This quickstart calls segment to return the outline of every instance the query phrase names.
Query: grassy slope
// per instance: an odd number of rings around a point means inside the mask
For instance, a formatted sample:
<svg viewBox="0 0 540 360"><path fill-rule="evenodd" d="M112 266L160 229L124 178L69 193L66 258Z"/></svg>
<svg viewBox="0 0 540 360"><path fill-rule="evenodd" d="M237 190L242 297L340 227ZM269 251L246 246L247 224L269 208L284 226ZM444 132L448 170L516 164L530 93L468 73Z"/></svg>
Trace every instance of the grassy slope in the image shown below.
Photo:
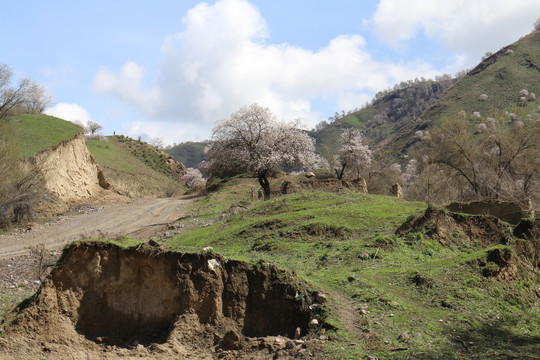
<svg viewBox="0 0 540 360"><path fill-rule="evenodd" d="M34 156L35 154L59 143L64 140L68 140L78 133L82 131L80 127L68 121L42 114L37 115L29 114L11 117L8 124L14 128L14 135L18 140L18 144L21 157L25 158Z"/></svg>
<svg viewBox="0 0 540 360"><path fill-rule="evenodd" d="M134 155L131 148L121 141L116 137L110 137L105 140L91 140L87 141L87 145L92 155L104 171L107 178L122 192L135 196L164 196L169 191L174 191L179 194L186 190L185 188L166 174L166 169L156 166L151 166L158 162L153 152L144 153L144 158L142 150L137 153L141 156ZM143 161L147 158L148 162Z"/></svg>
<svg viewBox="0 0 540 360"><path fill-rule="evenodd" d="M481 63L451 89L441 97L439 104L428 111L422 118L435 122L449 116L455 116L459 111L463 110L470 114L476 110L485 116L491 116L503 110L515 113L518 109L530 113L536 113L540 100L530 101L525 108L518 107L519 93L522 89L526 89L530 92L540 93L540 31L535 31L515 43L505 47ZM487 94L489 99L482 101L477 97L481 94ZM508 49L514 53L507 53Z"/></svg>
<svg viewBox="0 0 540 360"><path fill-rule="evenodd" d="M307 192L297 195L279 197L267 202L258 202L248 209L229 217L220 215L230 213L229 208L243 209L250 206L249 191L252 181L237 178L202 200L193 209L194 218L184 220L187 224L211 218L220 219L218 223L176 236L168 241L172 248L184 251L199 251L208 245L227 257L255 262L261 259L293 271L331 296L329 322L338 329L330 332L330 341L325 347L322 357L355 359L370 354L386 359L449 359L485 357L493 358L513 356L532 360L539 344L540 311L533 291L539 279L530 277L523 271L519 279L504 283L482 275L482 270L476 263L486 260L486 250L477 245L463 242L460 249L449 249L418 234L411 234L407 239L393 236L396 227L412 214L420 213L427 205L383 196L366 195L353 192L326 193L322 192ZM417 286L413 280L418 274L429 285ZM360 315L361 304L367 304L370 314ZM403 332L411 337L407 340L399 337ZM393 351L400 348L408 350Z"/></svg>
<svg viewBox="0 0 540 360"><path fill-rule="evenodd" d="M484 118L488 117L505 116L505 111L521 114L536 114L540 104L540 97L533 101L528 101L525 107L518 106L519 93L523 88L533 93L540 93L540 31L535 31L515 43L505 47L482 62L466 76L441 96L436 104L426 110L419 119L406 125L403 129L382 143L379 155L383 157L397 157L417 148L418 142L414 135L417 130L425 130L431 126L436 125L448 118L457 116L462 110L466 112L467 118L473 120L472 116L473 112L479 112ZM488 94L488 99L483 101L478 99L481 94ZM507 53L508 49L514 52Z"/></svg>
<svg viewBox="0 0 540 360"><path fill-rule="evenodd" d="M200 142L185 142L177 145L165 151L178 161L185 165L187 167L196 168L199 163L204 160L204 149L208 143Z"/></svg>

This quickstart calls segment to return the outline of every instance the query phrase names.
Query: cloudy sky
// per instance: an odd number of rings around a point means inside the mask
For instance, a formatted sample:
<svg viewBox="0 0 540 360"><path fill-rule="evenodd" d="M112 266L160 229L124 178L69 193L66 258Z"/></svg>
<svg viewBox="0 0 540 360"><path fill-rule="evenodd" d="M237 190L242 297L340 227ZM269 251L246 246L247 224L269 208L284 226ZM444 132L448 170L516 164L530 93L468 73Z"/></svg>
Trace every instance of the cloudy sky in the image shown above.
<svg viewBox="0 0 540 360"><path fill-rule="evenodd" d="M93 121L102 124L104 134L122 134L145 139L160 138L167 144L208 139L215 121L227 117L241 106L256 102L271 109L282 120L301 118L306 127L310 128L336 111L353 109L370 100L379 91L401 81L422 77L430 78L443 73L455 74L460 70L474 67L485 52L498 50L530 32L536 19L540 17L540 0L342 0L330 1L308 0L224 0L203 2L188 0L120 0L64 1L19 0L6 2L2 7L0 63L10 65L19 77L29 77L44 85L54 97L55 104L46 112L68 120Z"/></svg>

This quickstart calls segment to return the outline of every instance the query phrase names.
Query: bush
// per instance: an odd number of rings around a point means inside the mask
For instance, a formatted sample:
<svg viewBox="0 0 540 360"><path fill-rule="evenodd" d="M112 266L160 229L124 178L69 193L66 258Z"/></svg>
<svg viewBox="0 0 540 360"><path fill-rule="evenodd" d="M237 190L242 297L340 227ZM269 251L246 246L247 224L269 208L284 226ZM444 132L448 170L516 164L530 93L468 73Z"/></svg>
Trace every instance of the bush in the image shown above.
<svg viewBox="0 0 540 360"><path fill-rule="evenodd" d="M38 200L38 196L41 192L42 179L40 169L30 161L22 162L19 159L15 144L11 141L10 130L6 124L0 124L0 228L4 229L15 223L32 219L34 214L34 207Z"/></svg>

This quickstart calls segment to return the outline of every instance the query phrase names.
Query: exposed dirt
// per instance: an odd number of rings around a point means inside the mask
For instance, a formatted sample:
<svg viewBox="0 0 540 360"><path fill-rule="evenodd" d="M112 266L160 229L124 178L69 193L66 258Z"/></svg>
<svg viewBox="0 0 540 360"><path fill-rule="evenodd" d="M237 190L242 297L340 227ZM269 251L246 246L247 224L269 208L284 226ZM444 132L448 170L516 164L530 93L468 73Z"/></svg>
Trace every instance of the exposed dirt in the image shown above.
<svg viewBox="0 0 540 360"><path fill-rule="evenodd" d="M8 235L0 235L0 260L28 253L28 247L44 244L47 249L60 248L68 242L85 237L91 237L106 236L111 238L126 235L139 239L143 239L160 230L184 215L184 207L193 200L186 198L161 198L157 199L138 199L126 204L105 205L107 207L92 207L95 211L86 211L77 215L60 217L58 221L54 223L36 224L34 223Z"/></svg>
<svg viewBox="0 0 540 360"><path fill-rule="evenodd" d="M46 150L37 154L35 158L36 163L43 169L45 184L45 188L64 202L73 203L84 201L84 199L95 198L103 194L110 186L98 164L91 155L86 146L83 133L78 133L72 138Z"/></svg>
<svg viewBox="0 0 540 360"><path fill-rule="evenodd" d="M304 355L309 347L317 347L317 340L312 338L318 328L310 328L310 320L321 317L320 306L315 304L320 297L303 282L295 279L286 272L264 263L253 265L238 261L228 261L216 254L185 254L166 251L157 246L143 245L126 249L107 243L79 243L69 245L59 263L43 283L35 297L7 318L5 326L6 337L0 339L0 357L11 359L33 358L76 359L148 358L161 359L181 358L198 359L226 358L267 359L272 357L287 358Z"/></svg>
<svg viewBox="0 0 540 360"><path fill-rule="evenodd" d="M443 245L451 246L455 245L459 246L462 241L477 242L482 246L486 246L498 244L507 244L510 240L510 233L506 225L499 219L493 216L475 215L465 215L446 211L430 207L422 215L408 220L396 230L397 235L406 235L412 232L419 232L438 241Z"/></svg>

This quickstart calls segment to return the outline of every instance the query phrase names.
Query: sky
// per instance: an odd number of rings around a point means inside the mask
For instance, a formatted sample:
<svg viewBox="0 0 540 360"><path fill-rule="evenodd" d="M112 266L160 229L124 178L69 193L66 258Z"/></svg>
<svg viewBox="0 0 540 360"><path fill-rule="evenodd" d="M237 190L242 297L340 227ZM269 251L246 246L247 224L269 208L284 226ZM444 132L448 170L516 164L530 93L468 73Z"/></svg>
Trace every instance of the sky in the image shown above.
<svg viewBox="0 0 540 360"><path fill-rule="evenodd" d="M205 2L188 0L75 0L63 1L20 0L5 2L2 8L0 62L11 67L17 78L29 77L44 86L54 98L54 103L44 112L71 121L101 123L104 135L121 134L149 141L158 138L166 144L209 139L216 121L228 117L242 106L254 103L270 108L279 120L290 121L300 118L307 130L337 112L355 109L370 101L378 91L390 88L397 83L418 77L431 78L473 68L487 51L495 52L532 31L534 22L540 17L540 0L334 0L222 0Z"/></svg>

